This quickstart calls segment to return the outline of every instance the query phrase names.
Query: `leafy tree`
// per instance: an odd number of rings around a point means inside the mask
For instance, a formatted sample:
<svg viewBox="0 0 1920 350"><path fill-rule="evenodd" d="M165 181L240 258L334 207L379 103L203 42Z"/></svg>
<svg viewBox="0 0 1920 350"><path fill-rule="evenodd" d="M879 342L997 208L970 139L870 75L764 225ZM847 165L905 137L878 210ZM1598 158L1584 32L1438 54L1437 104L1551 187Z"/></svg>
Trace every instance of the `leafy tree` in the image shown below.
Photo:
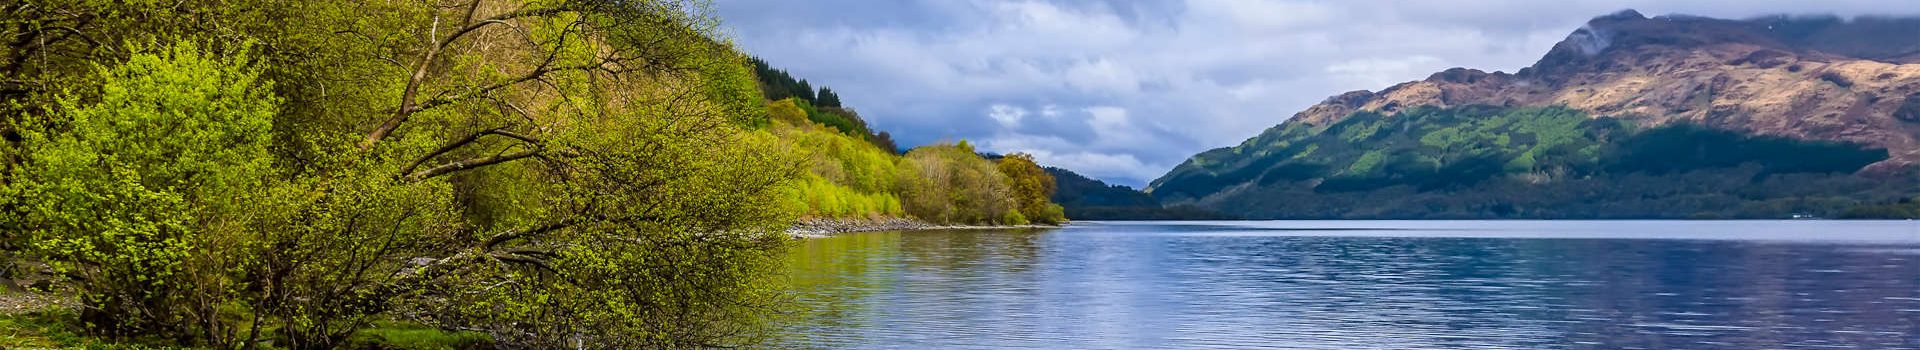
<svg viewBox="0 0 1920 350"><path fill-rule="evenodd" d="M1005 156L996 161L997 168L1008 180L1012 195L1017 203L1018 212L1024 221L1046 224L1056 224L1065 222L1064 208L1049 201L1056 189L1054 177L1035 163L1031 155L1020 153L1013 153Z"/></svg>
<svg viewBox="0 0 1920 350"><path fill-rule="evenodd" d="M279 101L243 52L208 52L189 42L161 47L135 47L133 58L112 68L99 68L98 90L60 95L54 115L37 115L23 127L24 163L8 175L14 182L5 197L27 201L10 219L27 230L32 250L73 281L84 306L81 318L103 335L121 337L158 333L203 336L218 342L232 336L231 330L217 326L219 309L239 285L222 275L233 265L217 264L209 254L219 248L244 248L260 212L273 209L257 205L262 193L254 191L274 178L267 142Z"/></svg>
<svg viewBox="0 0 1920 350"><path fill-rule="evenodd" d="M91 334L147 345L222 348L332 349L379 322L408 318L441 329L485 332L499 346L529 348L675 348L752 346L771 336L770 319L781 312L777 267L792 219L802 215L914 215L942 222L1018 222L1007 178L969 148L936 147L902 158L847 107L813 107L815 91L804 81L793 81L792 100L768 102L767 65L739 54L718 32L705 4L696 0L371 2L349 6L310 0L264 2L199 0L143 2L29 0L1 7L0 90L0 245L9 260L41 261L61 274L59 286L80 297ZM935 201L909 205L902 197Z"/></svg>
<svg viewBox="0 0 1920 350"><path fill-rule="evenodd" d="M1005 177L992 162L978 156L965 141L955 145L941 145L925 146L909 151L900 163L899 178L902 203L908 214L921 219L935 222L981 224L1008 223L1008 212L1017 212L1018 208Z"/></svg>
<svg viewBox="0 0 1920 350"><path fill-rule="evenodd" d="M7 175L0 225L30 232L31 256L63 269L84 300L100 335L166 340L175 345L244 348L272 344L297 349L332 349L376 320L416 315L444 328L486 330L504 345L609 348L738 346L761 340L776 297L771 277L791 212L782 193L804 171L800 160L759 128L768 124L768 110L745 58L719 40L701 3L676 1L568 1L545 2L368 3L352 7L323 2L34 3L8 7L7 38L34 45L8 47L7 116ZM116 42L194 44L118 49Z"/></svg>

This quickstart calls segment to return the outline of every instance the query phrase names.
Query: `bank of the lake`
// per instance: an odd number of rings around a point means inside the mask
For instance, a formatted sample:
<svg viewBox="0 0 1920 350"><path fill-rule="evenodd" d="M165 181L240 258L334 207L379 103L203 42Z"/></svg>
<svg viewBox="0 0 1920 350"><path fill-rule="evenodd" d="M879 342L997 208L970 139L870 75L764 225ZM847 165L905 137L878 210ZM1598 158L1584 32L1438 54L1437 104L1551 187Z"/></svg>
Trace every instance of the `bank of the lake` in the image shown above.
<svg viewBox="0 0 1920 350"><path fill-rule="evenodd" d="M787 231L790 235L801 238L823 238L839 234L867 232L898 231L959 230L1046 229L1063 227L1065 225L948 225L928 223L923 221L905 218L834 219L810 218L799 220Z"/></svg>

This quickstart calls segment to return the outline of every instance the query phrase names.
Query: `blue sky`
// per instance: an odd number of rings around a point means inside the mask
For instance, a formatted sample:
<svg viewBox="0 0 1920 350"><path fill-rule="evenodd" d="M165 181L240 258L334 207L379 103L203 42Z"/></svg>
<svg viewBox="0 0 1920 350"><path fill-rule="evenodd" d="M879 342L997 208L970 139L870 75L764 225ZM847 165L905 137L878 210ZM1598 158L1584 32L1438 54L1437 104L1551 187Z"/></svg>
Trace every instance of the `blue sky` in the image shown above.
<svg viewBox="0 0 1920 350"><path fill-rule="evenodd" d="M1139 187L1200 151L1237 144L1328 96L1359 89L1376 90L1452 67L1513 71L1528 65L1591 17L1631 8L1651 16L1678 13L1737 19L1769 14L1920 15L1920 0L1677 0L1585 1L1500 0L1163 0L715 0L714 6L732 38L746 50L819 86L829 86L880 130L890 131L903 146L966 139L988 152L1029 152L1042 162L1115 183Z"/></svg>

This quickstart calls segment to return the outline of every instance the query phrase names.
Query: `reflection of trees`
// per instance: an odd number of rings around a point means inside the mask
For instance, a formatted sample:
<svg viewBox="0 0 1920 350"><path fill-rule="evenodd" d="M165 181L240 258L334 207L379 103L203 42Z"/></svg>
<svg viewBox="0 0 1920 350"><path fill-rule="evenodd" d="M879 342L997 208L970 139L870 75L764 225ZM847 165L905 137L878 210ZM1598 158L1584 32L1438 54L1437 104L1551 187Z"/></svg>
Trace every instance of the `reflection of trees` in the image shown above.
<svg viewBox="0 0 1920 350"><path fill-rule="evenodd" d="M955 230L949 231L885 232L849 234L798 242L788 257L790 284L801 310L792 321L792 331L823 347L860 342L858 330L908 327L886 318L892 315L943 315L961 311L958 303L943 302L927 303L917 302L930 299L975 300L982 295L1017 290L1028 290L1039 283L1033 272L1040 249L1041 230ZM966 309L994 309L970 304ZM896 296L909 303L892 303Z"/></svg>
<svg viewBox="0 0 1920 350"><path fill-rule="evenodd" d="M906 233L901 248L903 254L914 263L910 268L922 269L927 272L958 273L964 275L950 275L955 278L996 277L1009 277L1024 278L1029 277L1040 248L1038 241L1045 230L944 230ZM989 276L1003 273L1009 276Z"/></svg>
<svg viewBox="0 0 1920 350"><path fill-rule="evenodd" d="M859 317L865 309L873 306L868 299L878 290L894 285L902 233L897 232L876 232L797 241L788 256L788 283L799 306L790 323L795 336L802 337L825 330L870 328L869 320Z"/></svg>

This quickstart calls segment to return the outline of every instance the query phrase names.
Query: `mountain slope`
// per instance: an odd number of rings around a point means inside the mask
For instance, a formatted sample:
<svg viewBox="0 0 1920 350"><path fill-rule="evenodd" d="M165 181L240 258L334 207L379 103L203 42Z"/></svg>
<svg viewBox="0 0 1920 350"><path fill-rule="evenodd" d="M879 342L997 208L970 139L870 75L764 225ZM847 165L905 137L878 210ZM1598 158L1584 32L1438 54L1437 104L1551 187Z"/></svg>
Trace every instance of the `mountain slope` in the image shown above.
<svg viewBox="0 0 1920 350"><path fill-rule="evenodd" d="M1458 68L1437 73L1424 80L1400 84L1378 92L1358 91L1341 94L1295 115L1291 120L1321 127L1360 110L1392 114L1416 106L1566 106L1592 114L1628 119L1645 126L1682 121L1751 133L1819 140L1849 141L1890 149L1893 157L1873 170L1891 171L1920 159L1920 62L1920 18L1866 18L1844 21L1829 17L1800 18L1774 17L1740 21L1681 16L1647 17L1628 11L1592 20L1556 46L1536 64L1513 74Z"/></svg>
<svg viewBox="0 0 1920 350"><path fill-rule="evenodd" d="M1852 206L1894 201L1917 192L1913 174L1920 117L1920 19L1766 18L1736 21L1680 16L1647 18L1629 11L1593 19L1530 67L1513 74L1455 68L1378 92L1358 91L1338 95L1237 146L1200 153L1151 184L1148 192L1172 204L1186 203L1256 218L1709 217L1780 217L1803 212L1835 216Z"/></svg>

